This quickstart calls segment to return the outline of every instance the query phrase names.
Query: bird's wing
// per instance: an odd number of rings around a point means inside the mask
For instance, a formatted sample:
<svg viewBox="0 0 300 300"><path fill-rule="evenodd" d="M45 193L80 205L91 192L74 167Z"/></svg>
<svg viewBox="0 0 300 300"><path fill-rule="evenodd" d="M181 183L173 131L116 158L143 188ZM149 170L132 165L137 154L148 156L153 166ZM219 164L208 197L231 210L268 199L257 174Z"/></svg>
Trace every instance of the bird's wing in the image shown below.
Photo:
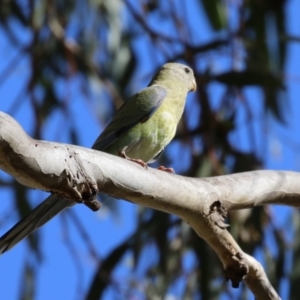
<svg viewBox="0 0 300 300"><path fill-rule="evenodd" d="M145 122L149 119L162 103L167 95L167 91L162 87L157 85L153 85L142 90L138 93L134 95L126 102L123 105L117 112L115 116L111 122L100 135L95 142L91 148L99 150L104 150L114 143L118 139L125 133L137 124Z"/></svg>
<svg viewBox="0 0 300 300"><path fill-rule="evenodd" d="M96 141L93 148L99 150L103 150L114 142L127 131L139 122L145 122L157 109L161 104L165 98L167 93L165 89L159 86L152 86L143 90L132 97L121 107L116 116ZM60 198L54 195L52 195L34 209L29 215L22 219L12 228L0 238L0 254L12 248L16 244L38 228L42 226L60 212L66 208L74 205L77 203L66 199Z"/></svg>

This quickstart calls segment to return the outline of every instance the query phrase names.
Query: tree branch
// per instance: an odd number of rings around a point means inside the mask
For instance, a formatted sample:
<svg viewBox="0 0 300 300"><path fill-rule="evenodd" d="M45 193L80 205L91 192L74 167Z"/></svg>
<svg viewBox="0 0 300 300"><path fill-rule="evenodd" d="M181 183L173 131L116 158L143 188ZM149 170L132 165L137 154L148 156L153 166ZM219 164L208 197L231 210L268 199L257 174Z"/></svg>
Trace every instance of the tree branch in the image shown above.
<svg viewBox="0 0 300 300"><path fill-rule="evenodd" d="M226 278L231 280L233 287L237 287L243 279L257 299L280 299L271 285L261 265L253 258L243 252L227 230L224 221L229 210L253 207L257 205L274 204L281 204L300 207L300 174L295 172L281 171L257 171L207 178L189 178L164 172L150 168L146 170L139 165L121 158L104 153L76 146L35 140L29 137L15 120L5 113L0 112L0 168L13 176L21 183L29 187L53 192L78 202L83 202L94 197L96 192L101 191L114 197L126 199L132 202L177 215L189 224L195 231L201 237L211 246L218 255L223 264Z"/></svg>

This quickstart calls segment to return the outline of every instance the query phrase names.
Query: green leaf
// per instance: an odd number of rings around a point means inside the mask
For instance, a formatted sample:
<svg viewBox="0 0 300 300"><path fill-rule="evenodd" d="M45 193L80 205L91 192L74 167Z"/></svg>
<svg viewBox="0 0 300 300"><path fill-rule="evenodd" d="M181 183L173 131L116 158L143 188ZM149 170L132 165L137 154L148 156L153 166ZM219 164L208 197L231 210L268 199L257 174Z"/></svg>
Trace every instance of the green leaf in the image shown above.
<svg viewBox="0 0 300 300"><path fill-rule="evenodd" d="M27 260L23 270L23 271L20 293L20 298L18 299L25 300L30 300L35 298L36 284L35 285L36 277L36 273L34 269Z"/></svg>
<svg viewBox="0 0 300 300"><path fill-rule="evenodd" d="M215 31L218 31L226 27L226 23L227 16L226 12L226 8L224 4L221 0L200 0L201 4L203 7L210 23L210 24Z"/></svg>

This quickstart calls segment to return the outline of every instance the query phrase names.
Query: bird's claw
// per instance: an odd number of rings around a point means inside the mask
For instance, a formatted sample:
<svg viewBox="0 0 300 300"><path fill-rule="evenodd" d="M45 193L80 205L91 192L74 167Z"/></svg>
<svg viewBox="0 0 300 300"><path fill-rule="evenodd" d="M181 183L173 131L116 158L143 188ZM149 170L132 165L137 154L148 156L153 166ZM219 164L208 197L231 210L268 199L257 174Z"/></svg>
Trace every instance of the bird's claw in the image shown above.
<svg viewBox="0 0 300 300"><path fill-rule="evenodd" d="M143 168L148 169L148 167L147 163L146 163L142 160L141 159L137 159L131 158L127 156L124 150L119 152L119 156L126 159L127 160L132 161L141 165Z"/></svg>
<svg viewBox="0 0 300 300"><path fill-rule="evenodd" d="M139 164L146 169L148 169L148 167L147 162L146 164L143 160L139 159L135 159L127 158L129 160Z"/></svg>
<svg viewBox="0 0 300 300"><path fill-rule="evenodd" d="M158 171L159 170L166 172L172 173L175 174L175 172L173 168L167 168L163 166L159 166L161 167L158 167Z"/></svg>

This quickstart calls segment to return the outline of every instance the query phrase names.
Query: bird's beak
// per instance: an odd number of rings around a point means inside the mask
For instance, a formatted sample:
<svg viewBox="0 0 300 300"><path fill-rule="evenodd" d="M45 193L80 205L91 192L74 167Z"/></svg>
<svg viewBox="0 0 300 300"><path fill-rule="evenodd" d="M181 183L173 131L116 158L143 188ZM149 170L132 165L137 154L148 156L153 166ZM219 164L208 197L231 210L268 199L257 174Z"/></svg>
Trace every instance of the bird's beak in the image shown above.
<svg viewBox="0 0 300 300"><path fill-rule="evenodd" d="M195 79L196 78L193 78L191 87L190 91L196 91L197 87L197 85Z"/></svg>

